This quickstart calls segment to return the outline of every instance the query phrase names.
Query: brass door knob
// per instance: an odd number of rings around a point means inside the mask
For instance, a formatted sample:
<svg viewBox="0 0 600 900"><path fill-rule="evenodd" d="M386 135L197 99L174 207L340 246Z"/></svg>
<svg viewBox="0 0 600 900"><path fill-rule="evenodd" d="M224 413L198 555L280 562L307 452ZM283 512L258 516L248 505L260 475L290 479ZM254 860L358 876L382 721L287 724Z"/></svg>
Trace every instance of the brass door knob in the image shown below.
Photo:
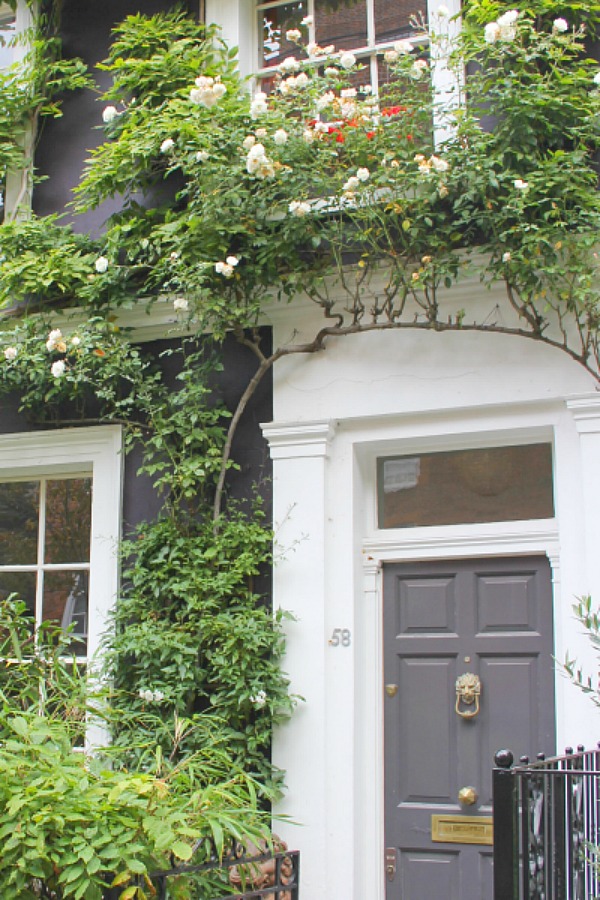
<svg viewBox="0 0 600 900"><path fill-rule="evenodd" d="M386 694L391 698L397 695L398 689L398 685L394 684L385 684L385 690Z"/></svg>
<svg viewBox="0 0 600 900"><path fill-rule="evenodd" d="M458 795L458 799L461 804L465 806L472 805L476 803L478 799L478 795L476 789L471 786L465 786L459 790Z"/></svg>

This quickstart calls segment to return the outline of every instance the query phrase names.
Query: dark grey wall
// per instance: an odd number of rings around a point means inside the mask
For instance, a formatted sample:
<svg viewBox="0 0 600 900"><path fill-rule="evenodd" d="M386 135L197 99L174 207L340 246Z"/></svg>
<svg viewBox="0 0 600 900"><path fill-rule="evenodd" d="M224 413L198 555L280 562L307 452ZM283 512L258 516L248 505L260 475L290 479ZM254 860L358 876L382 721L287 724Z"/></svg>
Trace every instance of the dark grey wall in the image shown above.
<svg viewBox="0 0 600 900"><path fill-rule="evenodd" d="M62 212L78 231L99 234L105 218L120 207L118 199L84 215L75 216L67 209L90 149L100 143L104 135L101 117L103 106L93 91L81 91L65 97L62 118L47 121L40 136L36 159L37 171L46 178L34 190L34 209L39 216ZM107 57L111 29L128 15L136 13L154 14L174 6L169 0L65 0L62 19L63 52L65 56L79 56L91 67ZM230 494L239 498L249 496L254 482L263 483L262 494L270 501L270 463L258 424L272 419L272 384L270 373L263 381L243 416L234 445L234 458L241 468L231 472L228 480ZM233 409L256 368L255 356L231 338L224 343L224 371L215 374L214 385L215 397ZM152 519L161 506L148 479L135 476L141 460L141 447L126 459L124 498L124 530L127 531L141 521ZM18 412L19 397L0 398L0 433L20 432L50 426L33 424ZM165 377L174 383L176 357L160 357L162 350L174 346L172 342L162 341L143 347L144 351L153 354L165 371ZM102 87L107 87L107 73L96 72L95 77ZM188 0L188 7L192 12L198 8L198 0ZM265 351L270 338L269 332L265 332Z"/></svg>
<svg viewBox="0 0 600 900"><path fill-rule="evenodd" d="M91 149L103 141L102 112L104 106L94 91L79 91L65 96L63 103L63 114L60 118L48 120L44 123L36 155L37 172L46 179L36 186L33 201L34 211L42 216L54 213L66 213L66 219L76 230L98 235L107 217L119 209L119 200L108 201L100 208L75 217L66 206L73 200L73 189L78 183L84 163ZM64 0L61 27L64 57L81 57L90 68L101 91L110 85L110 74L94 69L95 65L106 58L111 39L111 30L128 15L139 13L152 15L170 8L175 4L166 0ZM188 0L187 6L192 11L198 8L197 2Z"/></svg>

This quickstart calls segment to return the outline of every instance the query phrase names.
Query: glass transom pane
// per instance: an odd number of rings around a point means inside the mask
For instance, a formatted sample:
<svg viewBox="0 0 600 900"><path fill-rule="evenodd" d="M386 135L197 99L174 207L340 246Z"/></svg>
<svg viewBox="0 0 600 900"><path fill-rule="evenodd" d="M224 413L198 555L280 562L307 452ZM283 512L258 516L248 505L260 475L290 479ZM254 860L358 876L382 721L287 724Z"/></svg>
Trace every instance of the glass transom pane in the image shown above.
<svg viewBox="0 0 600 900"><path fill-rule="evenodd" d="M398 528L551 518L554 514L552 467L552 449L549 442L529 445L453 451L378 459L378 523L380 528Z"/></svg>

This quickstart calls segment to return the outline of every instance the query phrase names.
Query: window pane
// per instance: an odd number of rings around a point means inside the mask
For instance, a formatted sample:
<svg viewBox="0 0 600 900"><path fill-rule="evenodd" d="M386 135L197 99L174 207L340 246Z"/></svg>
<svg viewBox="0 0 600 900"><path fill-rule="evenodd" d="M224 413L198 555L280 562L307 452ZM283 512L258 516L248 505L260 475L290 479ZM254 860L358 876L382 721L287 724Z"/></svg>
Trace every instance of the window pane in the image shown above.
<svg viewBox="0 0 600 900"><path fill-rule="evenodd" d="M47 482L45 548L44 562L49 563L89 562L91 525L91 478L54 480Z"/></svg>
<svg viewBox="0 0 600 900"><path fill-rule="evenodd" d="M36 579L36 572L0 572L0 599L5 601L11 593L18 594L18 598L26 604L27 610L31 615L35 619Z"/></svg>
<svg viewBox="0 0 600 900"><path fill-rule="evenodd" d="M73 626L74 645L73 650L79 655L85 655L87 648L88 618L88 572L46 572L44 576L44 584L42 618L47 621L54 621L66 631L69 626Z"/></svg>
<svg viewBox="0 0 600 900"><path fill-rule="evenodd" d="M317 0L315 20L316 32L316 40L319 45L324 47L333 44L336 50L357 48L367 45L367 11L366 0L339 0L339 2L329 2Z"/></svg>
<svg viewBox="0 0 600 900"><path fill-rule="evenodd" d="M259 68L278 66L285 57L299 55L297 45L286 40L285 36L287 31L291 29L299 29L301 21L308 13L308 3L301 1L259 9L258 31L261 36L261 44L259 48Z"/></svg>
<svg viewBox="0 0 600 900"><path fill-rule="evenodd" d="M14 54L13 48L7 45L15 35L15 15L12 13L2 13L0 10L0 68L4 68L10 65L13 61Z"/></svg>
<svg viewBox="0 0 600 900"><path fill-rule="evenodd" d="M409 35L415 31L412 22L414 16L420 22L422 16L425 22L426 4L419 0L374 0L376 39L377 43L389 42Z"/></svg>
<svg viewBox="0 0 600 900"><path fill-rule="evenodd" d="M457 524L549 518L554 515L552 472L552 452L550 443L524 446L504 447L436 453L381 459L378 463L379 528L391 528Z"/></svg>
<svg viewBox="0 0 600 900"><path fill-rule="evenodd" d="M35 564L37 560L39 493L39 482L21 482L13 483L5 482L0 484L0 565L26 565Z"/></svg>

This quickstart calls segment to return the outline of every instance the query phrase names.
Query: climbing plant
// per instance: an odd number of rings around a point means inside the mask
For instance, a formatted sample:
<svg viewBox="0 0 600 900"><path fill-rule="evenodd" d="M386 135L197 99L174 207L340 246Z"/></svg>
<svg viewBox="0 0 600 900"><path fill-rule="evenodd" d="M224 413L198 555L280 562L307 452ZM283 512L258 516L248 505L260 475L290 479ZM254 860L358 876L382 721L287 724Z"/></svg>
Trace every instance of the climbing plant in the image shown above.
<svg viewBox="0 0 600 900"><path fill-rule="evenodd" d="M154 740L162 741L156 720L217 714L228 751L271 786L274 778L266 761L271 724L289 715L293 704L279 666L283 650L281 617L269 614L256 577L270 564L272 536L255 504L250 512L227 499L234 432L260 380L283 356L321 351L335 338L376 330L491 331L539 341L565 353L599 379L597 236L600 224L596 164L600 95L600 68L586 53L600 15L599 3L474 2L465 5L462 31L456 36L443 6L432 19L425 47L423 25L384 53L392 78L375 97L354 54L307 44L307 22L287 33L299 52L283 62L271 93L251 92L237 73L235 52L224 45L215 29L199 25L178 11L158 16L130 16L118 29L103 69L113 77L97 117L106 137L91 155L76 193L79 213L118 195L123 202L99 239L84 237L53 219L18 221L0 227L0 304L13 313L1 335L0 391L18 393L23 409L39 421L122 421L128 446L144 446L143 470L164 494L164 513L128 539L123 548L123 585L106 648L107 670L118 693L124 719L114 727L114 745L127 749L136 765L144 765L145 714L152 709ZM176 388L166 386L160 367L119 328L119 307L168 297L180 326L179 375ZM268 349L260 329L266 305L291 302L301 292L323 316L311 340ZM256 370L233 410L217 405L210 379L214 356L227 334L256 359ZM482 318L448 291L475 277L486 287L504 286L505 313ZM199 750L193 734L178 744L177 755ZM79 326L60 312L79 307ZM0 143L13 132L0 118ZM445 139L437 145L434 126L443 126ZM14 89L10 79L0 84L0 95ZM446 91L435 90L443 74Z"/></svg>

